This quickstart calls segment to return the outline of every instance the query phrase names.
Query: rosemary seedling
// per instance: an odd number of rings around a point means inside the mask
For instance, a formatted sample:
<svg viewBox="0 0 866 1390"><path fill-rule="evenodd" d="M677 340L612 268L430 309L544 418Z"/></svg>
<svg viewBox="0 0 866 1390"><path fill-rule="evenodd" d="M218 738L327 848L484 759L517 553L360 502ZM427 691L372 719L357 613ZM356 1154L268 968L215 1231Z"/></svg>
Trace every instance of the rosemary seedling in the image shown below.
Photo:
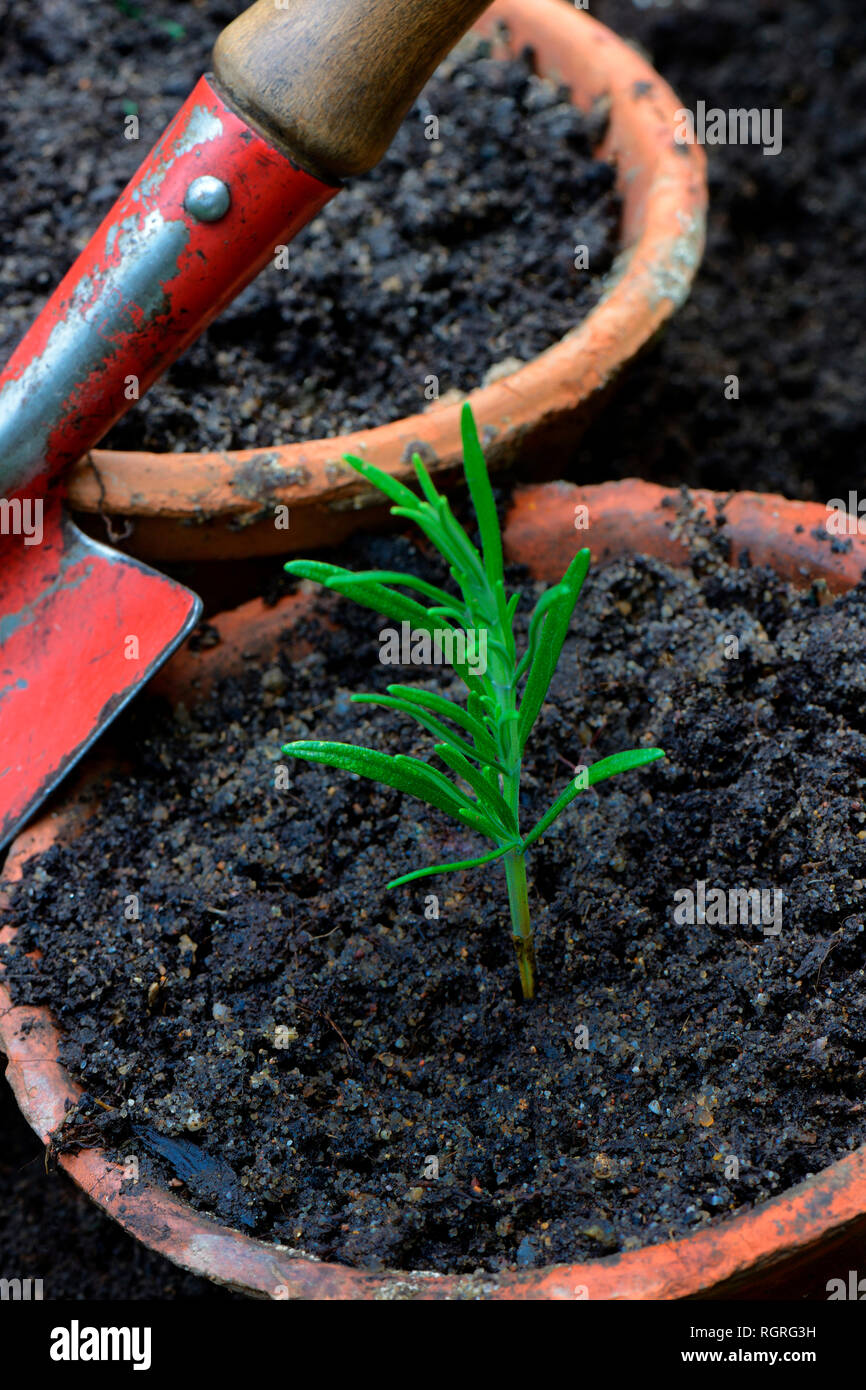
<svg viewBox="0 0 866 1390"><path fill-rule="evenodd" d="M532 1000L536 986L536 965L526 877L526 853L581 791L614 775L664 757L662 749L646 748L616 753L580 770L528 833L521 832L519 811L521 765L524 751L555 671L571 617L591 560L588 548L577 553L560 582L540 595L530 619L526 649L518 659L512 625L520 594L506 595L501 537L492 491L473 416L467 403L462 414L464 469L481 539L480 553L435 486L418 454L412 458L422 496L367 462L349 456L346 461L392 501L391 513L416 523L442 556L459 591L459 597L412 575L382 570L355 572L317 560L294 560L285 565L289 573L318 583L438 641L452 653L451 666L468 689L465 704L412 686L390 685L387 695L354 694L353 701L391 707L416 720L435 740L433 752L456 781L420 758L334 742L302 741L284 745L284 754L341 769L389 785L443 811L492 842L494 848L478 857L420 868L390 881L388 889L428 876L504 860L513 936L523 996ZM487 637L484 669L467 655L466 633L483 633Z"/></svg>

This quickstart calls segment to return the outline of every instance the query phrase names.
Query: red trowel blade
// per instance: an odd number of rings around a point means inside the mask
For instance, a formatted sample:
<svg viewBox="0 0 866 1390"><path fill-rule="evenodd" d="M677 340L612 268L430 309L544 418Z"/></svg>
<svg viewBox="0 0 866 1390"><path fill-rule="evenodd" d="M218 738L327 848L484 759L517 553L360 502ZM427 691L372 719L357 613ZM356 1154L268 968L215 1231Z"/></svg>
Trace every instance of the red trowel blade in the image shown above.
<svg viewBox="0 0 866 1390"><path fill-rule="evenodd" d="M41 543L26 544L22 536L0 536L0 848L5 845L122 708L197 623L201 601L187 589L136 561L86 537L54 504L43 516Z"/></svg>

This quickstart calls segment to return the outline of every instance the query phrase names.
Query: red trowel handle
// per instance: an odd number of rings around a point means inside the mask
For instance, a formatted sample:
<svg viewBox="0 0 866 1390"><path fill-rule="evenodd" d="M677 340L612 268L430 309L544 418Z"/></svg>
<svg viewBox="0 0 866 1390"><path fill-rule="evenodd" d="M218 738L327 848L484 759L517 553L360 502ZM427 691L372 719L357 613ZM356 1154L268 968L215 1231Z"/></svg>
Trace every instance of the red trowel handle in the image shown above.
<svg viewBox="0 0 866 1390"><path fill-rule="evenodd" d="M405 112L436 63L485 6L487 0L259 0L222 33L214 53L215 79L203 78L48 303L0 378L0 498L23 492L38 496L92 446L222 309L334 194L344 176L369 169L381 157Z"/></svg>

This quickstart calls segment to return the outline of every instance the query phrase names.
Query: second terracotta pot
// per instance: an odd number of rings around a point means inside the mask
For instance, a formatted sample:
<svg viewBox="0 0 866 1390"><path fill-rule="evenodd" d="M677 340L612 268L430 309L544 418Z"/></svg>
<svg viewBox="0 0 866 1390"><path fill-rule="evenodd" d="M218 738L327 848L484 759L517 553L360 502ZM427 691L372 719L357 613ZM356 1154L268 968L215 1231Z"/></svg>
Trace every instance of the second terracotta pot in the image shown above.
<svg viewBox="0 0 866 1390"><path fill-rule="evenodd" d="M557 344L512 375L470 393L491 469L534 457L549 460L571 447L625 364L654 336L686 298L704 247L706 195L705 159L701 147L675 143L677 98L643 57L614 33L565 0L496 0L475 27L489 37L505 22L514 52L529 44L535 52L539 71L568 85L576 104L589 110L599 99L610 103L609 128L599 154L614 161L623 205L622 250L599 303ZM460 405L443 405L393 423L339 438L222 453L151 453L96 451L79 463L71 479L70 500L80 522L98 538L105 539L105 516L116 519L120 533L132 528L126 547L138 556L159 561L200 561L301 551L336 542L381 514L379 495L363 487L341 458L352 452L399 476L410 471L411 451L420 448L442 487L460 470ZM273 516L277 505L290 508L290 528L276 529Z"/></svg>

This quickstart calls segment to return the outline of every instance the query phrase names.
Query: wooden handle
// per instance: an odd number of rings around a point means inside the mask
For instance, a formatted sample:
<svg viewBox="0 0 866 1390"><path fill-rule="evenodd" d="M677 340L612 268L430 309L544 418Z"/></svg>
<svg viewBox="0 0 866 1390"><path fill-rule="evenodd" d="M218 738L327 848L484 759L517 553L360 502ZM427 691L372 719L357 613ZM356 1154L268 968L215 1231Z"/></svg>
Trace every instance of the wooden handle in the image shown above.
<svg viewBox="0 0 866 1390"><path fill-rule="evenodd" d="M385 153L403 117L436 65L488 4L490 0L259 0L222 31L213 53L214 75L230 100L252 124L316 177L332 183L372 168Z"/></svg>

